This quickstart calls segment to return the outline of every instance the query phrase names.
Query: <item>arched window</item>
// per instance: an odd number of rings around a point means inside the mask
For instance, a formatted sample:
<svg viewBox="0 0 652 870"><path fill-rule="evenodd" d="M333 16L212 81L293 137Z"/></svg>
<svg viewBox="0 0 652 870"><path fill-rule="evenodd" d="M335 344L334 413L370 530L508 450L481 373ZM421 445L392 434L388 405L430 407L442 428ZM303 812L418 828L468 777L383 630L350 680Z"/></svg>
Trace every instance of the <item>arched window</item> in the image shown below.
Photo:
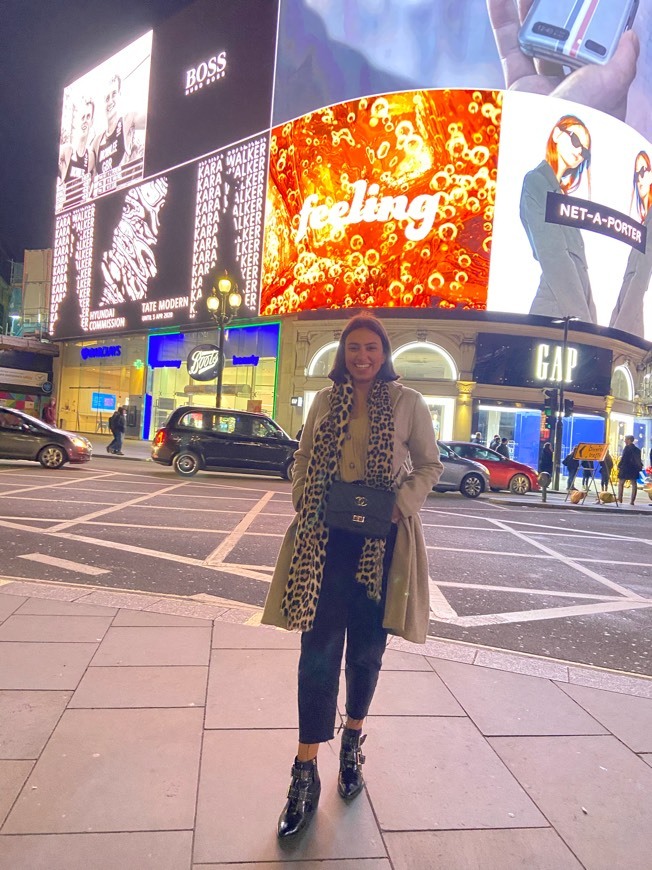
<svg viewBox="0 0 652 870"><path fill-rule="evenodd" d="M415 342L404 345L393 354L393 360L396 371L406 380L439 380L456 381L458 374L456 364L448 352L436 345L428 342Z"/></svg>
<svg viewBox="0 0 652 870"><path fill-rule="evenodd" d="M327 377L333 366L338 345L338 342L333 342L324 346L314 355L307 368L307 375L313 377Z"/></svg>
<svg viewBox="0 0 652 870"><path fill-rule="evenodd" d="M634 383L632 375L627 366L623 365L616 367L613 373L611 385L611 394L616 398L623 399L629 401L633 401L634 395Z"/></svg>

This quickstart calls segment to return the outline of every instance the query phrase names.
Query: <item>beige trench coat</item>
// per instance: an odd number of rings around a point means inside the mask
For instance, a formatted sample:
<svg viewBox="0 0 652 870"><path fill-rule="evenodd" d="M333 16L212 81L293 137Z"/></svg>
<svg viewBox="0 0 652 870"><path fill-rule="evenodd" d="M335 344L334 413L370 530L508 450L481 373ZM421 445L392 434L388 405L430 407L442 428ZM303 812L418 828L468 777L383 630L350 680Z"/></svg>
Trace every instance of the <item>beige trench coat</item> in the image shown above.
<svg viewBox="0 0 652 870"><path fill-rule="evenodd" d="M429 574L427 556L419 512L428 494L443 472L430 413L421 394L396 382L389 382L395 425L394 458L394 475L398 475L396 487L397 503L403 517L398 526L395 548L389 572L386 604L383 625L389 632L416 643L425 643L429 619ZM317 394L310 409L295 458L292 482L292 499L296 511L301 501L315 431L328 412L330 387ZM288 628L281 607L294 547L298 518L297 514L286 532L277 561L262 619L262 623Z"/></svg>

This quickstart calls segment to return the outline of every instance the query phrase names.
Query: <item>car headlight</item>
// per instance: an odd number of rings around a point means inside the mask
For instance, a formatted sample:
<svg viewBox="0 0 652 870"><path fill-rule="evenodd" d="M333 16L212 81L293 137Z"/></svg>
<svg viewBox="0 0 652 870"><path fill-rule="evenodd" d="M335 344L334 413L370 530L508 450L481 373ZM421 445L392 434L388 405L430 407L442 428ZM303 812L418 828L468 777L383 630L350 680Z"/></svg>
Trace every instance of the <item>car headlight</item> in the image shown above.
<svg viewBox="0 0 652 870"><path fill-rule="evenodd" d="M77 436L71 438L72 443L77 447L81 448L85 448L87 449L90 445L90 443L87 439Z"/></svg>

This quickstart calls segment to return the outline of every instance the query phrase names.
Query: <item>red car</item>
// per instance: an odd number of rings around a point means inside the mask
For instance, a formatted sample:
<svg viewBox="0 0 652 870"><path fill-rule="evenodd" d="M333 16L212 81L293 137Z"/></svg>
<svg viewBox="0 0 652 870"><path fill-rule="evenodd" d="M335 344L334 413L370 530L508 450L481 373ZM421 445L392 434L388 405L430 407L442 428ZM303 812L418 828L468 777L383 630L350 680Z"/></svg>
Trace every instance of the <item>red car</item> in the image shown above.
<svg viewBox="0 0 652 870"><path fill-rule="evenodd" d="M478 462L486 467L490 476L490 488L495 491L502 489L507 489L516 494L524 494L532 490L539 490L538 474L532 467L511 459L507 459L495 451L480 444L465 442L445 442L450 449L460 457Z"/></svg>

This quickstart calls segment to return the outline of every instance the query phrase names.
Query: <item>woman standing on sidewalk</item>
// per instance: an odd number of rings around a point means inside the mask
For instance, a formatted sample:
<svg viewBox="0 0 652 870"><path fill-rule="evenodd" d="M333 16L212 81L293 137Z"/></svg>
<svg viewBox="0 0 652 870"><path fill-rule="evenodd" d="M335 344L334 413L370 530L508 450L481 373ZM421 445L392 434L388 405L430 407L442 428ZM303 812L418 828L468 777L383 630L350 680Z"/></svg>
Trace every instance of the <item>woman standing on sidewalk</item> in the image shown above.
<svg viewBox="0 0 652 870"><path fill-rule="evenodd" d="M291 489L296 514L284 538L262 619L265 623L303 631L298 674L299 742L286 804L278 822L278 837L287 838L304 829L313 817L321 791L316 759L320 743L333 739L341 662L346 635L346 724L342 737L338 791L344 800L352 799L362 791L362 727L374 693L389 631L414 642L425 642L429 613L428 566L419 511L442 472L431 416L422 395L397 383L388 336L380 320L362 314L351 319L342 333L330 377L334 385L319 392L312 403L296 454ZM325 526L325 506L332 482L338 478L346 482L363 481L376 487L396 490L391 530L386 539L374 539Z"/></svg>

